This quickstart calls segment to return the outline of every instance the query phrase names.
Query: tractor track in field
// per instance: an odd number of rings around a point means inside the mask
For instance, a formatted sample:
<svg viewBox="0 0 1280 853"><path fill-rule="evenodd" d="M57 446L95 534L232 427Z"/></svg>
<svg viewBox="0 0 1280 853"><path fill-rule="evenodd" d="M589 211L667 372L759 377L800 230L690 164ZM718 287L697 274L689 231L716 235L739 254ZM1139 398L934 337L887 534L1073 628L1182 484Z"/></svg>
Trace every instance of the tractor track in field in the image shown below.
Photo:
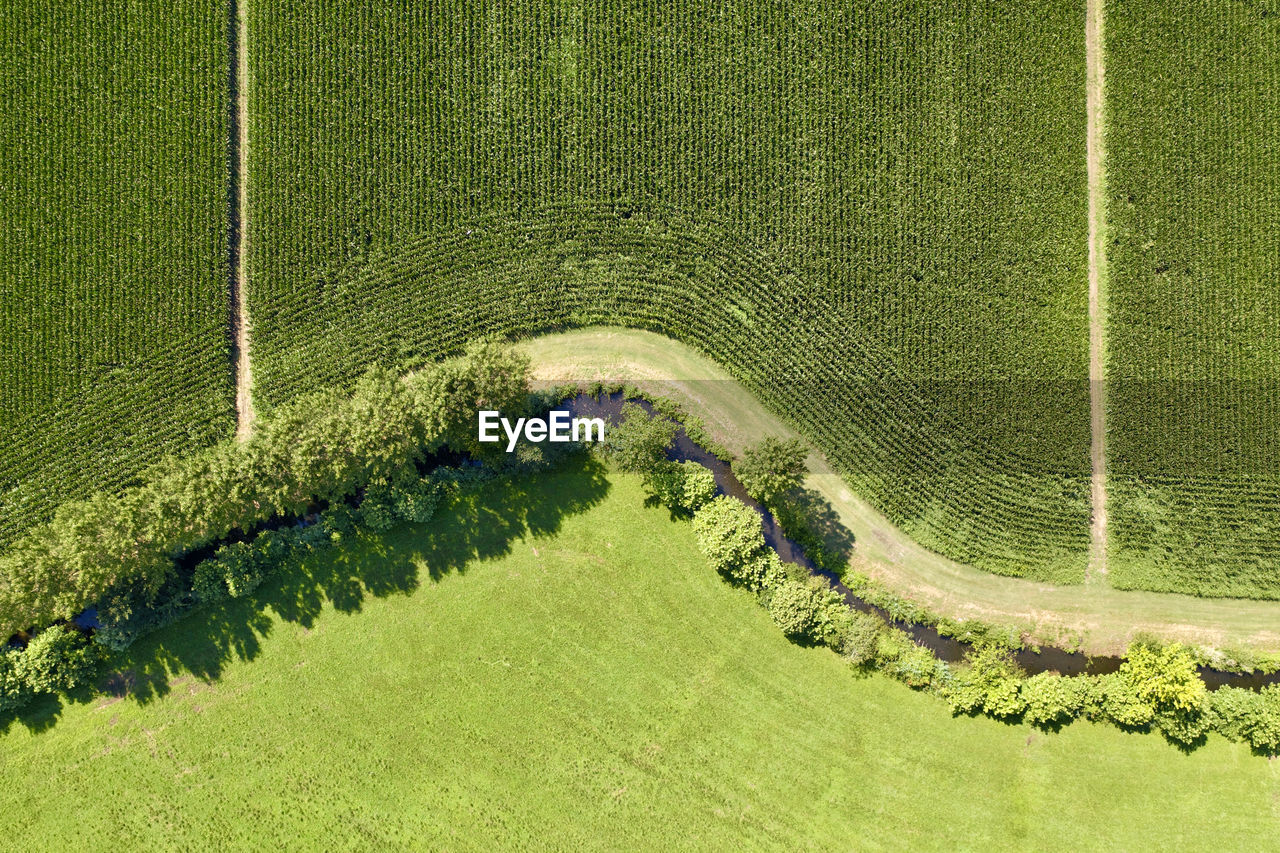
<svg viewBox="0 0 1280 853"><path fill-rule="evenodd" d="M1107 571L1107 542L1106 404L1105 387L1106 353L1105 293L1106 273L1106 251L1104 117L1104 0L1086 0L1086 69L1088 213L1088 274L1091 495L1092 510L1090 559L1088 563L1087 580L1092 583L1104 582Z"/></svg>
<svg viewBox="0 0 1280 853"><path fill-rule="evenodd" d="M250 323L248 307L248 276L245 264L248 216L247 189L248 161L248 88L247 13L243 0L229 2L228 39L230 100L228 161L229 171L228 213L229 233L229 324L238 438L243 440L251 433L255 419L251 390L252 382Z"/></svg>

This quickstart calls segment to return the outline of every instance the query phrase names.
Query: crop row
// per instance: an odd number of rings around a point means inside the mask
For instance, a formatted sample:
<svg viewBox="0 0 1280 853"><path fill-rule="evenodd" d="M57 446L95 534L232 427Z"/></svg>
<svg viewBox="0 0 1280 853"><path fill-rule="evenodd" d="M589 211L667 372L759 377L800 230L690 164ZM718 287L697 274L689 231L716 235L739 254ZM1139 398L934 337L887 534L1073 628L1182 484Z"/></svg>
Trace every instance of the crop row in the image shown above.
<svg viewBox="0 0 1280 853"><path fill-rule="evenodd" d="M1230 3L1142 2L1109 6L1107 67L1109 216L1110 220L1109 416L1112 582L1120 586L1215 595L1280 598L1280 282L1280 8L1273 2Z"/></svg>
<svg viewBox="0 0 1280 853"><path fill-rule="evenodd" d="M928 546L995 571L1067 581L1082 579L1088 536L1088 439L1084 256L1083 11L1048 2L942 3L920 11L889 3L482 3L425 2L391 15L372 3L251 2L252 142L250 153L255 383L260 406L281 402L312 381L350 378L373 359L410 366L486 331L516 334L582 323L617 323L653 329L691 343L718 360L831 453L856 487Z"/></svg>
<svg viewBox="0 0 1280 853"><path fill-rule="evenodd" d="M48 0L15 0L0 17L0 250L0 546L63 499L121 485L169 450L208 442L227 433L231 408L227 293L226 46L227 6L220 0L70 4Z"/></svg>

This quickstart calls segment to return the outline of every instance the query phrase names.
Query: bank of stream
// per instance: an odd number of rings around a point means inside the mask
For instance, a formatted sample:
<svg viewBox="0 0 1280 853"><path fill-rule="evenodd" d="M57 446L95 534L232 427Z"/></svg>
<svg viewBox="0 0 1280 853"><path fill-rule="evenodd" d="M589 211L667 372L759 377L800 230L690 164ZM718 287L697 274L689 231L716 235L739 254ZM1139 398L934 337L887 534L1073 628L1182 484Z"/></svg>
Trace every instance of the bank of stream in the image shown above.
<svg viewBox="0 0 1280 853"><path fill-rule="evenodd" d="M718 493L739 499L761 514L765 541L786 562L802 566L812 574L825 578L851 608L876 615L910 635L915 642L930 650L941 660L953 663L962 661L973 645L939 633L933 626L902 622L893 618L888 612L858 597L834 574L815 565L796 542L788 538L770 512L749 495L733 473L730 464L693 441L681 425L669 455L672 460L696 462L708 468L714 476ZM1123 659L1115 656L1088 656L1052 646L1040 646L1036 650L1025 646L1012 654L1018 664L1029 676L1045 671L1070 676L1085 674L1105 674L1118 671ZM623 406L628 402L637 404L650 414L657 413L647 400L626 397L620 391L607 395L594 396L583 393L565 401L555 408L568 410L573 417L600 417L611 425L620 422ZM1231 686L1255 690L1269 684L1280 683L1280 673L1234 673L1201 666L1198 671L1209 689Z"/></svg>

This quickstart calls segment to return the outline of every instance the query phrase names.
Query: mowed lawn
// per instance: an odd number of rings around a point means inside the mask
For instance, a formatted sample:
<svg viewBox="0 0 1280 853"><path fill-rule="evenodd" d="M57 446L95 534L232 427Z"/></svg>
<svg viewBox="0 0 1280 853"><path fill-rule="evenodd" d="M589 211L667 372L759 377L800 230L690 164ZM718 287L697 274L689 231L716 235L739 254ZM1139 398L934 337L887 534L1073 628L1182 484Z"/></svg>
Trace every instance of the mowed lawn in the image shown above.
<svg viewBox="0 0 1280 853"><path fill-rule="evenodd" d="M1053 735L982 719L952 718L943 703L878 676L857 676L830 652L789 644L747 593L729 588L703 563L689 525L645 504L639 482L586 463L541 479L527 478L451 506L431 523L356 543L289 567L254 600L191 618L136 646L110 683L124 698L100 694L58 709L49 703L0 734L0 761L7 777L0 801L5 848L41 849L55 838L89 848L485 849L519 847L598 849L884 848L1083 849L1103 847L1253 847L1277 826L1277 765L1217 738L1187 756L1157 737L1079 723Z"/></svg>

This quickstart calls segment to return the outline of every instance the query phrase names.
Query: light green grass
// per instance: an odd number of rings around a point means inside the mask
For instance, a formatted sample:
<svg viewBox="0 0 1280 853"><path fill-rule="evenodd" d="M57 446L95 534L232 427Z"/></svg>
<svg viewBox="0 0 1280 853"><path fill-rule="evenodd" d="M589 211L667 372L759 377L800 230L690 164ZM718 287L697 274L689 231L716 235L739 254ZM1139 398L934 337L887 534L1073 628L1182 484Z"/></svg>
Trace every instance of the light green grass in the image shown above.
<svg viewBox="0 0 1280 853"><path fill-rule="evenodd" d="M1205 646L1249 647L1270 651L1280 645L1280 603L1248 600L1202 599L1184 595L1115 590L1104 586L1058 586L993 575L932 552L910 538L852 490L820 455L812 454L809 484L825 496L856 540L852 565L906 596L942 614L956 618L975 618L1027 626L1034 636L1046 642L1081 636L1085 649L1097 653L1120 653L1140 631ZM534 338L520 344L533 360L534 376L547 381L624 380L684 403L690 412L705 419L712 435L736 453L768 434L795 434L721 367L681 343L653 333L613 328L596 328Z"/></svg>
<svg viewBox="0 0 1280 853"><path fill-rule="evenodd" d="M73 838L92 848L495 849L521 846L563 849L926 849L1244 848L1275 828L1276 765L1218 739L1186 756L1159 738L1081 723L1054 735L982 719L952 719L942 703L878 676L856 677L833 653L788 644L749 595L721 583L697 553L690 526L644 504L638 481L579 467L541 480L526 480L449 510L426 526L398 530L288 569L260 595L273 609L247 628L261 601L193 617L133 649L131 664L146 700L98 698L11 724L0 745L8 782L0 796L6 847L38 849L54 838ZM208 682L191 672L220 672Z"/></svg>

